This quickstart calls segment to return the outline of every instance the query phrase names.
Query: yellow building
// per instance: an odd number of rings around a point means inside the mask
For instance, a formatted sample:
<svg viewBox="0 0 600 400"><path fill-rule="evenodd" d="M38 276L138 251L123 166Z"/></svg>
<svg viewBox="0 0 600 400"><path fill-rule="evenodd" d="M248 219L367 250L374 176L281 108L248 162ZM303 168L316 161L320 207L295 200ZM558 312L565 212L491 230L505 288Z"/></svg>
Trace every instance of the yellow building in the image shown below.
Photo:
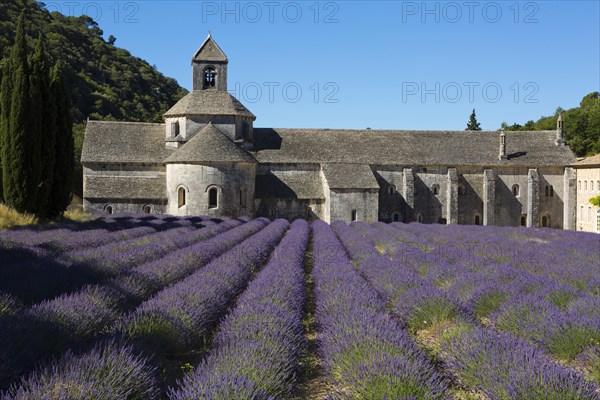
<svg viewBox="0 0 600 400"><path fill-rule="evenodd" d="M595 232L600 233L600 208L591 204L590 199L600 195L600 153L577 162L574 166L577 171L577 231Z"/></svg>

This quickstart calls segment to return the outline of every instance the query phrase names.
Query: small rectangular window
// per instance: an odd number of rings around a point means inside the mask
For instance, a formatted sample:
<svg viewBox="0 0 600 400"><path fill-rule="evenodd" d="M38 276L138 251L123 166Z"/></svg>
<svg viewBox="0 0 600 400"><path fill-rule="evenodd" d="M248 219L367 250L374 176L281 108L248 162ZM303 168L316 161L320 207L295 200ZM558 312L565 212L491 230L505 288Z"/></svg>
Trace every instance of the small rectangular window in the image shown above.
<svg viewBox="0 0 600 400"><path fill-rule="evenodd" d="M352 210L351 215L351 221L357 221L357 212L356 210Z"/></svg>

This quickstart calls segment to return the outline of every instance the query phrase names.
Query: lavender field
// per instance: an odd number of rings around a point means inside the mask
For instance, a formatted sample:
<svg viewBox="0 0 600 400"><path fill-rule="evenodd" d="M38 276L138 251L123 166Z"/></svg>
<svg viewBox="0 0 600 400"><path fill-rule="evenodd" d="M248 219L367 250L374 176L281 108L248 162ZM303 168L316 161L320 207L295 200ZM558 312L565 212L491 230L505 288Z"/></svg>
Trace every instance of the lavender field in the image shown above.
<svg viewBox="0 0 600 400"><path fill-rule="evenodd" d="M296 222L200 217L179 218L165 215L114 214L101 216L88 222L0 231L0 400L117 399L286 399L600 399L600 235L545 229L413 224Z"/></svg>

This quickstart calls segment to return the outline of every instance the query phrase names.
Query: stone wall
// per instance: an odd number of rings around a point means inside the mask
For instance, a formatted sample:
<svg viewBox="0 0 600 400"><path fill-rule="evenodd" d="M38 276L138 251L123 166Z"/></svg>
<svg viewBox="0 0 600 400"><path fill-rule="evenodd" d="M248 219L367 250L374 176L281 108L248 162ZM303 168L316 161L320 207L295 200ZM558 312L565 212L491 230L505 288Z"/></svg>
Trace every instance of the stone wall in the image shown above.
<svg viewBox="0 0 600 400"><path fill-rule="evenodd" d="M318 199L286 199L264 198L254 200L255 213L256 217L266 217L270 219L284 218L290 221L301 218L310 220L321 219L324 214L324 200Z"/></svg>
<svg viewBox="0 0 600 400"><path fill-rule="evenodd" d="M414 210L415 220L419 221L420 217L423 223L447 223L447 209L445 206L448 200L448 182L447 177L448 169L444 167L440 167L428 166L429 167L414 168L414 183L415 191Z"/></svg>
<svg viewBox="0 0 600 400"><path fill-rule="evenodd" d="M404 169L400 167L386 167L378 166L374 168L375 176L380 186L379 195L379 220L386 222L400 221L401 222L407 222L407 203L403 195L404 182Z"/></svg>
<svg viewBox="0 0 600 400"><path fill-rule="evenodd" d="M330 211L330 221L341 220L345 222L352 222L352 212L356 210L356 220L369 223L378 221L378 198L379 194L377 189L362 190L346 189L330 189L330 201L329 205Z"/></svg>
<svg viewBox="0 0 600 400"><path fill-rule="evenodd" d="M254 217L253 203L254 195L256 166L250 163L215 163L211 165L181 164L167 164L167 181L168 213L175 215L197 215L226 216L234 218L242 216ZM218 193L218 206L214 208L209 208L209 192L210 188L216 188ZM184 188L186 193L185 205L179 207L179 188ZM245 197L245 204L240 204L240 192L242 188L246 190Z"/></svg>
<svg viewBox="0 0 600 400"><path fill-rule="evenodd" d="M101 178L105 177L109 179L112 177L144 177L148 178L153 177L166 179L166 169L164 165L139 163L86 163L83 167L83 179L85 184L85 177L90 176ZM131 199L115 198L113 193L106 193L105 198L100 198L88 199L84 185L83 200L83 207L86 212L99 212L107 210L108 206L114 212L126 212L141 213L149 211L152 213L162 213L166 212L166 201L162 200L152 199L138 200L140 199Z"/></svg>
<svg viewBox="0 0 600 400"><path fill-rule="evenodd" d="M596 166L589 167L578 167L576 171L577 191L577 219L576 226L578 231L596 232L600 232L598 224L598 214L599 208L589 203L589 199L596 196L600 196L600 167ZM593 181L593 190L592 188Z"/></svg>
<svg viewBox="0 0 600 400"><path fill-rule="evenodd" d="M483 191L483 171L481 168L469 167L460 167L457 169L458 177L458 224L474 225L477 217L479 220L479 224L483 224L483 200L484 196Z"/></svg>
<svg viewBox="0 0 600 400"><path fill-rule="evenodd" d="M103 212L120 213L124 212L131 213L141 213L160 214L168 212L166 202L154 200L117 200L108 198L104 199L85 199L84 197L83 204L84 210L91 213L96 212Z"/></svg>

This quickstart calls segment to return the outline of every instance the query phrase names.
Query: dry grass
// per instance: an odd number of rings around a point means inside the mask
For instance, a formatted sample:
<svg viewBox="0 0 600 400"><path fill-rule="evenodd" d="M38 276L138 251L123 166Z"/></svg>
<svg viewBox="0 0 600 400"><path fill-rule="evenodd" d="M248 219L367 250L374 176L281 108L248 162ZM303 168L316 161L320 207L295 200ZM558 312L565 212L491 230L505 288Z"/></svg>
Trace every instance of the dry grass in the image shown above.
<svg viewBox="0 0 600 400"><path fill-rule="evenodd" d="M4 230L20 226L48 223L52 223L52 221L42 220L33 215L25 213L20 213L9 207L3 204L0 204L0 230ZM64 219L65 219L77 222L84 222L90 220L91 215L82 211L80 208L75 208L64 213Z"/></svg>
<svg viewBox="0 0 600 400"><path fill-rule="evenodd" d="M80 208L74 208L70 210L67 210L64 214L64 218L70 220L77 222L85 222L90 220L91 214L87 213L86 213Z"/></svg>
<svg viewBox="0 0 600 400"><path fill-rule="evenodd" d="M38 219L34 216L29 214L20 213L8 207L3 204L0 204L0 230L8 229L14 227L21 226L30 225L38 223Z"/></svg>

